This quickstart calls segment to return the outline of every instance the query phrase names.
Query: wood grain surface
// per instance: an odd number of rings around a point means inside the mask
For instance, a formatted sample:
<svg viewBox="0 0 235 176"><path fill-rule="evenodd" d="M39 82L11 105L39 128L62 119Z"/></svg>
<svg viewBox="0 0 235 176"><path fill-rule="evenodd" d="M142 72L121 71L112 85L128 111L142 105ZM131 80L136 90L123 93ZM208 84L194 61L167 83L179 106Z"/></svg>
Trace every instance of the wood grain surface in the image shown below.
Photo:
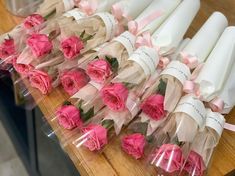
<svg viewBox="0 0 235 176"><path fill-rule="evenodd" d="M145 166L144 164L129 157L121 152L119 140L117 137L107 146L102 154L94 154L82 148L78 150L73 145L69 144L64 147L65 150L69 155L82 176L151 176L156 174L153 168ZM211 162L211 166L208 172L208 175L213 176L219 176L224 175L234 169L235 169L235 133L230 132L225 130L218 146L213 156L213 161ZM215 11L219 11L223 13L227 16L230 25L235 25L235 0L201 0L201 8L186 35L188 37L192 37L195 33L202 25L211 14ZM50 121L51 114L54 112L55 108L68 98L65 93L61 88L57 88L48 96L43 98L43 100L38 105L51 126L56 130L58 125L54 122ZM0 0L0 34L4 33L11 29L23 19L15 17L8 13L4 6L3 0ZM227 122L235 124L235 108L230 114L226 116ZM34 90L33 91L33 95L36 100L42 99L40 93ZM61 131L57 130L58 137L61 141L70 134L62 135Z"/></svg>

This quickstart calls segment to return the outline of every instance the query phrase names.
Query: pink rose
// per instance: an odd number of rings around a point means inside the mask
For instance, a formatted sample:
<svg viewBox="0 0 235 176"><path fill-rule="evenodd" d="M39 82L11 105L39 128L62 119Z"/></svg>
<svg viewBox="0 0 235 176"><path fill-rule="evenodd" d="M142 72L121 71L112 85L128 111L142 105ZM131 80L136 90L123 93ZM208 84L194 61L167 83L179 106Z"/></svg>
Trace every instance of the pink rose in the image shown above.
<svg viewBox="0 0 235 176"><path fill-rule="evenodd" d="M29 79L31 86L38 89L43 94L48 94L52 89L52 85L51 80L52 80L49 75L45 72L38 70L33 70L28 73L29 77Z"/></svg>
<svg viewBox="0 0 235 176"><path fill-rule="evenodd" d="M193 151L190 151L190 153L187 159L186 163L184 167L184 170L188 172L190 176L191 175L198 176L202 176L205 174L203 174L206 169L206 167L202 158L199 154Z"/></svg>
<svg viewBox="0 0 235 176"><path fill-rule="evenodd" d="M154 163L154 166L157 162L157 166L166 171L167 172L172 173L176 171L180 171L181 167L182 168L184 160L182 151L180 147L176 145L172 144L163 144L159 149L157 148L154 153L151 157Z"/></svg>
<svg viewBox="0 0 235 176"><path fill-rule="evenodd" d="M75 94L77 92L89 82L89 78L85 72L81 69L78 69L74 70L65 71L61 74L60 79L60 80L65 91L71 96Z"/></svg>
<svg viewBox="0 0 235 176"><path fill-rule="evenodd" d="M82 40L78 37L76 36L72 36L68 38L67 38L61 42L61 49L65 57L66 58L71 60L72 59L73 59L80 54L80 51L84 48L84 44Z"/></svg>
<svg viewBox="0 0 235 176"><path fill-rule="evenodd" d="M30 48L32 52L35 57L40 57L50 53L53 47L52 43L47 36L48 35L42 34L32 34L27 40L27 44Z"/></svg>
<svg viewBox="0 0 235 176"><path fill-rule="evenodd" d="M99 83L104 83L105 80L110 77L111 73L112 73L111 71L111 67L109 63L104 59L96 59L98 60L91 61L88 65L87 69L87 73L90 77L93 80Z"/></svg>
<svg viewBox="0 0 235 176"><path fill-rule="evenodd" d="M10 56L16 52L14 41L11 37L10 39L5 39L3 43L1 44L0 45L0 58L3 59L4 59Z"/></svg>
<svg viewBox="0 0 235 176"><path fill-rule="evenodd" d="M43 24L45 20L44 19L41 15L37 14L34 14L30 15L26 18L25 19L23 22L23 25L25 29L30 29L34 27L42 24L42 22Z"/></svg>
<svg viewBox="0 0 235 176"><path fill-rule="evenodd" d="M14 68L19 74L26 75L30 72L29 71L34 69L34 67L33 66L29 64L30 65L22 64L17 64L17 58L14 58L12 63Z"/></svg>
<svg viewBox="0 0 235 176"><path fill-rule="evenodd" d="M64 128L70 130L77 127L82 127L82 123L83 124L80 116L80 112L79 109L72 105L64 105L66 106L62 106L56 110L56 115L58 119L59 124Z"/></svg>
<svg viewBox="0 0 235 176"><path fill-rule="evenodd" d="M122 139L122 143L121 145L123 150L130 155L131 155L136 159L138 159L142 157L144 153L144 148L146 144L146 142L145 137L141 134L138 133L134 134L128 135L123 138Z"/></svg>
<svg viewBox="0 0 235 176"><path fill-rule="evenodd" d="M115 111L120 111L124 110L126 106L125 106L128 95L128 89L121 83L114 83L106 86L101 89L101 96L105 105L106 105L111 109Z"/></svg>
<svg viewBox="0 0 235 176"><path fill-rule="evenodd" d="M82 132L85 136L86 134L86 142L84 143L85 147L86 147L91 151L98 151L102 149L107 143L107 129L100 125L92 124L90 124L82 130Z"/></svg>
<svg viewBox="0 0 235 176"><path fill-rule="evenodd" d="M140 107L141 107L142 111L146 114L151 118L154 120L160 120L165 117L165 113L166 114L164 110L164 96L163 96L159 94L155 94L150 96L142 103Z"/></svg>

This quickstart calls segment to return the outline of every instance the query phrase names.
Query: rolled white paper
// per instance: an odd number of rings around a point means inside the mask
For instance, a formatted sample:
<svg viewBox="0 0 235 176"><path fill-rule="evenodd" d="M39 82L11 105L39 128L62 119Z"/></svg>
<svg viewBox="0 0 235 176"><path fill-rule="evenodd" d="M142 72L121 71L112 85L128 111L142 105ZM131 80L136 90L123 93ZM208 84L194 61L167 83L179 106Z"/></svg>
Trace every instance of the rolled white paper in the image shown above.
<svg viewBox="0 0 235 176"><path fill-rule="evenodd" d="M121 21L121 20L125 20L125 18L129 18L129 20L135 19L152 1L153 0L143 0L136 2L136 0L122 0L112 5L112 12L117 19ZM119 12L116 12L116 7L118 8L117 11ZM119 11L120 9L120 13Z"/></svg>
<svg viewBox="0 0 235 176"><path fill-rule="evenodd" d="M199 63L200 63L204 62L209 55L210 53L213 49L216 43L228 24L227 18L221 13L219 12L214 12L204 24L192 39L182 52L197 57Z"/></svg>
<svg viewBox="0 0 235 176"><path fill-rule="evenodd" d="M171 60L176 60L178 57L180 53L181 51L182 53L182 51L188 44L191 40L190 38L186 38L182 40L176 50L173 54L168 56L170 59Z"/></svg>
<svg viewBox="0 0 235 176"><path fill-rule="evenodd" d="M135 22L140 23L145 17L150 15L155 12L162 12L161 16L160 16L147 25L140 31L138 32L141 33L145 31L149 31L152 34L166 19L175 9L179 4L182 1L180 0L154 0L134 21L137 21Z"/></svg>
<svg viewBox="0 0 235 176"><path fill-rule="evenodd" d="M155 31L152 37L152 41L154 45L160 49L159 51L160 55L163 55L168 53L174 49L175 50L181 41L182 41L183 37L187 30L197 13L200 7L200 0L184 0L176 9L172 14L160 27L157 31Z"/></svg>
<svg viewBox="0 0 235 176"><path fill-rule="evenodd" d="M107 12L105 11L109 12L110 11L113 4L119 1L120 0L81 0L81 2L79 4L79 8L84 11L86 11L87 5L92 6L94 6L95 3L96 5L95 4L96 8L97 9L93 9L96 10L92 13L95 14L93 13L103 12ZM85 5L83 7L83 4L87 4ZM90 13L89 15L91 15Z"/></svg>
<svg viewBox="0 0 235 176"><path fill-rule="evenodd" d="M195 81L199 86L200 95L201 95L204 101L208 102L217 97L228 77L231 72L232 66L234 65L235 57L235 26L230 26L232 27L227 27L218 41L215 47L209 56L206 62L198 76L195 80Z"/></svg>
<svg viewBox="0 0 235 176"><path fill-rule="evenodd" d="M224 101L224 108L222 112L224 114L228 114L232 109L235 105L235 76L234 77L235 71L235 65L234 63L230 74L221 92L220 92L218 97Z"/></svg>

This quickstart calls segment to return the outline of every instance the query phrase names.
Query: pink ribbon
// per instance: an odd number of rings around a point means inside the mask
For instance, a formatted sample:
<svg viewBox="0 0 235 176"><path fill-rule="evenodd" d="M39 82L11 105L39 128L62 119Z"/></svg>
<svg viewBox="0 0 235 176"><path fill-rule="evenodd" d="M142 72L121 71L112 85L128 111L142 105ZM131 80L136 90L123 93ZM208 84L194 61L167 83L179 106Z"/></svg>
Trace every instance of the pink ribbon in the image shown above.
<svg viewBox="0 0 235 176"><path fill-rule="evenodd" d="M200 94L199 88L197 84L193 81L192 80L189 80L185 81L185 82L183 86L183 90L185 93L192 94L192 93L196 95L199 99L201 99Z"/></svg>
<svg viewBox="0 0 235 176"><path fill-rule="evenodd" d="M222 112L222 111L224 107L224 101L220 98L218 97L214 99L210 102L209 101L209 105L212 110L212 111L217 112Z"/></svg>
<svg viewBox="0 0 235 176"><path fill-rule="evenodd" d="M138 22L134 21L130 21L128 24L128 27L129 31L135 35L137 35L137 33L150 23L154 20L162 15L164 13L157 11L156 11L152 13Z"/></svg>
<svg viewBox="0 0 235 176"><path fill-rule="evenodd" d="M138 36L135 43L135 47L138 48L141 46L147 46L153 48L153 46L151 38L151 34L149 32L145 32L140 35L142 36Z"/></svg>
<svg viewBox="0 0 235 176"><path fill-rule="evenodd" d="M169 58L165 57L161 57L158 65L158 68L162 69L162 70L166 68L166 67L170 62Z"/></svg>
<svg viewBox="0 0 235 176"><path fill-rule="evenodd" d="M225 129L235 132L235 125L229 124L230 123L225 123L224 128Z"/></svg>
<svg viewBox="0 0 235 176"><path fill-rule="evenodd" d="M97 0L93 0L87 1L82 0L79 4L79 8L83 10L87 15L91 15L94 14L98 6Z"/></svg>
<svg viewBox="0 0 235 176"><path fill-rule="evenodd" d="M195 56L193 56L184 52L181 52L180 54L182 58L182 62L187 65L190 69L192 69L198 66L199 62L198 64L198 58Z"/></svg>

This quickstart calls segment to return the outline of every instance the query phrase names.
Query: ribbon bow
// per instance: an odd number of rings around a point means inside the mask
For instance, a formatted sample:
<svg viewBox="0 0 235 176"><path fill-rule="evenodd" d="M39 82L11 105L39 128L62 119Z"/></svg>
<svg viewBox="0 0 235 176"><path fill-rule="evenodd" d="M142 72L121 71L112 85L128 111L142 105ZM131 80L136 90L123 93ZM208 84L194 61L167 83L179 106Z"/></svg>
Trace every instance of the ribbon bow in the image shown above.
<svg viewBox="0 0 235 176"><path fill-rule="evenodd" d="M98 6L98 4L96 0L91 0L91 2L87 1L82 1L79 3L79 7L88 15L90 15L94 14Z"/></svg>
<svg viewBox="0 0 235 176"><path fill-rule="evenodd" d="M222 111L224 108L224 101L220 98L218 97L214 99L210 102L209 101L209 105L212 110L212 111L217 112L222 112Z"/></svg>
<svg viewBox="0 0 235 176"><path fill-rule="evenodd" d="M184 52L181 52L180 55L182 59L182 62L187 65L190 69L196 68L199 64L198 59L197 57Z"/></svg>

